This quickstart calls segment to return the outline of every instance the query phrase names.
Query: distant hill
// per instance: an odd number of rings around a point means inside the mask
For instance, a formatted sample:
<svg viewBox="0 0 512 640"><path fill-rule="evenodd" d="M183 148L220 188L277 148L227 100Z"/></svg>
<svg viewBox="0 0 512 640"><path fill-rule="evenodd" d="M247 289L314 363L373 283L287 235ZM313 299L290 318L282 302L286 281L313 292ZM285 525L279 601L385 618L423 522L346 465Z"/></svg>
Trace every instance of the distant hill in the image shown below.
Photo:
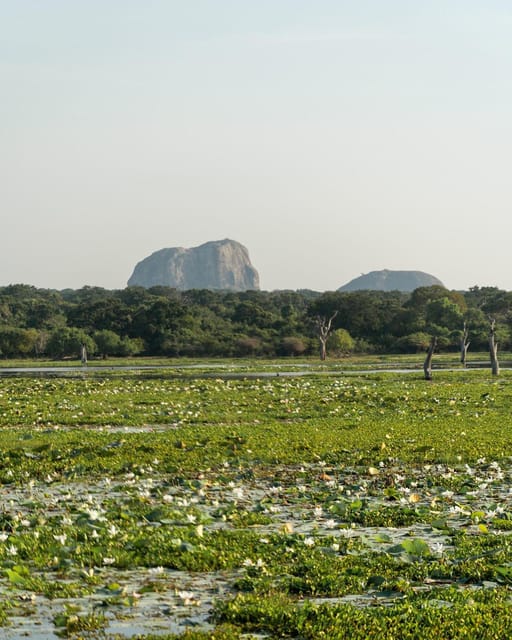
<svg viewBox="0 0 512 640"><path fill-rule="evenodd" d="M362 275L352 280L338 289L338 291L348 292L352 291L363 290L394 291L410 292L419 287L437 285L444 286L442 282L436 277L421 271L410 271L386 270L374 271Z"/></svg>
<svg viewBox="0 0 512 640"><path fill-rule="evenodd" d="M128 282L128 286L141 286L147 288L154 286L166 286L182 290L195 289L228 290L236 291L259 290L259 278L258 273L251 263L247 249L236 241L225 239L218 241L211 241L194 248L165 248L155 252L137 264Z"/></svg>

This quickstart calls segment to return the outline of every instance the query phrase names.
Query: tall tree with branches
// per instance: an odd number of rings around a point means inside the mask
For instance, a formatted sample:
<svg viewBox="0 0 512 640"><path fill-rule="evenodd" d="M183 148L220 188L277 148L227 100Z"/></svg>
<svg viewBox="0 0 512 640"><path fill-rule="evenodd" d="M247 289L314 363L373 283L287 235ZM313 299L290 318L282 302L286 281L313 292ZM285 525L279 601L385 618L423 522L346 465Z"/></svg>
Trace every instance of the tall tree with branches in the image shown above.
<svg viewBox="0 0 512 640"><path fill-rule="evenodd" d="M321 361L325 361L327 353L326 346L329 336L333 329L331 324L338 313L337 309L330 317L321 316L317 316L316 320L316 324L320 346L320 357Z"/></svg>

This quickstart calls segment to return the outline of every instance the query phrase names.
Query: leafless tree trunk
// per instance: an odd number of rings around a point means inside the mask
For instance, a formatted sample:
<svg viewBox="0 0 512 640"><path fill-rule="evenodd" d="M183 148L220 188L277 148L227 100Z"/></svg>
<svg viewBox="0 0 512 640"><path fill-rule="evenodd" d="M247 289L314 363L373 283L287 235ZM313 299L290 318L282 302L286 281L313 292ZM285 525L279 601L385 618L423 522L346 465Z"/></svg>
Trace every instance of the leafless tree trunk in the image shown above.
<svg viewBox="0 0 512 640"><path fill-rule="evenodd" d="M36 357L38 357L44 353L49 338L48 333L44 331L39 331L34 347Z"/></svg>
<svg viewBox="0 0 512 640"><path fill-rule="evenodd" d="M431 342L427 352L427 355L423 367L425 380L432 380L432 360L435 349L437 345L437 338L438 337L434 336L431 338Z"/></svg>
<svg viewBox="0 0 512 640"><path fill-rule="evenodd" d="M87 352L85 344L82 344L81 347L81 363L84 367L87 363Z"/></svg>
<svg viewBox="0 0 512 640"><path fill-rule="evenodd" d="M332 328L332 322L339 311L335 311L328 319L322 316L317 316L316 323L318 331L318 335L320 343L320 357L321 361L325 361L326 357L326 346L327 340L331 332Z"/></svg>
<svg viewBox="0 0 512 640"><path fill-rule="evenodd" d="M463 331L460 342L460 361L465 368L466 364L467 352L471 341L468 340L469 334L466 322L464 322L463 327Z"/></svg>
<svg viewBox="0 0 512 640"><path fill-rule="evenodd" d="M499 375L500 371L499 363L497 355L498 347L498 343L496 342L495 329L495 318L489 318L490 322L489 343L490 356L491 364L492 375Z"/></svg>

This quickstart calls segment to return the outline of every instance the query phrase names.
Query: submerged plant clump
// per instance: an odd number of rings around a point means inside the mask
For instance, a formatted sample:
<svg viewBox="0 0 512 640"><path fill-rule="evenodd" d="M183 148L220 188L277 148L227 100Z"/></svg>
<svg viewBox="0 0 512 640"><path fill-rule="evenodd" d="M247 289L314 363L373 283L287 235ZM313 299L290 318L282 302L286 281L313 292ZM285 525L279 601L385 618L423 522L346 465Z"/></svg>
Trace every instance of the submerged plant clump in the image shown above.
<svg viewBox="0 0 512 640"><path fill-rule="evenodd" d="M490 381L479 372L444 375L445 381L426 386L422 380L382 374L336 378L221 380L73 379L5 379L0 394L0 485L2 508L0 515L0 621L8 638L23 632L43 639L55 634L70 637L139 637L238 638L242 633L301 638L419 637L463 637L477 623L484 639L511 635L510 590L512 583L512 494L509 489L512 475L509 380Z"/></svg>

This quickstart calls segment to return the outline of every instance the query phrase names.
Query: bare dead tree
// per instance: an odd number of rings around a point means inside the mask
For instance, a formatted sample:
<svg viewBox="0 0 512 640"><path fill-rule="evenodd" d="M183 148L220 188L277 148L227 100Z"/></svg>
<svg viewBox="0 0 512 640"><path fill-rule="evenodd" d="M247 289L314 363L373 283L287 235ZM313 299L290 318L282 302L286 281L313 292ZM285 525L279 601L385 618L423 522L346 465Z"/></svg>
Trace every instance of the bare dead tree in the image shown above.
<svg viewBox="0 0 512 640"><path fill-rule="evenodd" d="M325 361L326 357L326 346L327 340L332 330L332 323L334 319L338 313L337 309L329 318L322 316L317 316L316 320L316 324L318 332L318 336L320 343L320 357L321 361Z"/></svg>
<svg viewBox="0 0 512 640"><path fill-rule="evenodd" d="M460 361L465 368L466 364L467 353L470 343L469 339L469 334L466 322L464 322L463 327L463 332L460 341Z"/></svg>
<svg viewBox="0 0 512 640"><path fill-rule="evenodd" d="M86 346L83 342L82 344L81 347L81 363L84 367L87 363L87 351Z"/></svg>
<svg viewBox="0 0 512 640"><path fill-rule="evenodd" d="M435 349L437 345L437 337L432 335L431 341L429 347L427 351L427 355L423 366L424 372L424 376L425 380L432 380L432 360Z"/></svg>
<svg viewBox="0 0 512 640"><path fill-rule="evenodd" d="M497 355L498 347L498 343L496 342L495 327L496 322L494 318L489 317L490 324L489 341L489 345L491 365L492 375L498 376L500 372L499 362Z"/></svg>

